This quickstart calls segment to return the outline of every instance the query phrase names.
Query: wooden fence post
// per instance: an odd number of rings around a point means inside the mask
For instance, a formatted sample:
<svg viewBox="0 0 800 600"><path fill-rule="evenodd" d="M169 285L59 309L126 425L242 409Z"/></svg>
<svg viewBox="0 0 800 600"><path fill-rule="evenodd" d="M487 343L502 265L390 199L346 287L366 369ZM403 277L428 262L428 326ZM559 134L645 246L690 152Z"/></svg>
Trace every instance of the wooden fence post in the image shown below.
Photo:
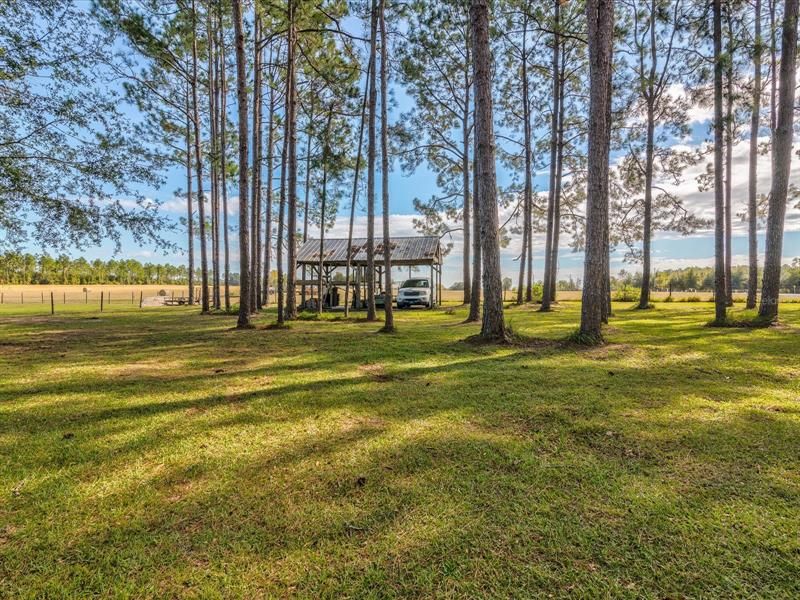
<svg viewBox="0 0 800 600"><path fill-rule="evenodd" d="M45 293L41 292L41 302L44 303L44 294Z"/></svg>
<svg viewBox="0 0 800 600"><path fill-rule="evenodd" d="M51 315L54 315L54 294L51 290L50 296L51 302Z"/></svg>
<svg viewBox="0 0 800 600"><path fill-rule="evenodd" d="M85 291L85 304L88 304L88 291Z"/></svg>
<svg viewBox="0 0 800 600"><path fill-rule="evenodd" d="M139 307L141 310L143 303L143 292L144 291L140 290L140 294Z"/></svg>
<svg viewBox="0 0 800 600"><path fill-rule="evenodd" d="M100 311L103 312L104 306L104 291L101 291L100 307Z"/></svg>

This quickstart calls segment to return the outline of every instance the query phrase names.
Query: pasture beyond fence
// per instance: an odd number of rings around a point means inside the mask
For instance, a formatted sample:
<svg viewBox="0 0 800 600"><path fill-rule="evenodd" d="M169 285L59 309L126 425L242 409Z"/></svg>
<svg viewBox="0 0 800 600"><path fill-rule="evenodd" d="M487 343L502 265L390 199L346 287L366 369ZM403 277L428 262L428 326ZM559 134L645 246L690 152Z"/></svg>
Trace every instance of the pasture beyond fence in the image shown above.
<svg viewBox="0 0 800 600"><path fill-rule="evenodd" d="M143 289L137 290L113 290L105 289L93 291L70 292L52 289L44 289L40 291L23 290L17 291L12 289L0 290L0 305L11 304L23 305L28 304L73 305L79 304L88 305L95 304L101 306L113 304L122 304L135 305L140 303L144 298L156 296L167 298L183 298L188 297L188 289L171 288L154 291ZM199 289L195 294L196 299L199 299Z"/></svg>

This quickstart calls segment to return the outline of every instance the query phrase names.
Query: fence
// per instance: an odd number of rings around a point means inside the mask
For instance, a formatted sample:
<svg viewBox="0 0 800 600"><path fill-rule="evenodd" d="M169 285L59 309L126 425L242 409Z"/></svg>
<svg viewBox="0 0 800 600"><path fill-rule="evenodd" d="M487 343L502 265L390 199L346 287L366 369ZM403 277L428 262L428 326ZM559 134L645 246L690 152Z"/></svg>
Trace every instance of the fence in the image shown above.
<svg viewBox="0 0 800 600"><path fill-rule="evenodd" d="M178 304L180 299L185 300L188 296L188 288L174 287L165 288L158 286L105 286L101 288L89 289L76 286L64 286L54 289L50 288L38 289L34 286L0 286L0 311L4 308L39 311L54 314L62 310L77 310L102 311L112 308L137 308L165 304ZM200 303L200 289L195 287L195 303ZM238 286L237 295L232 297L238 301Z"/></svg>
<svg viewBox="0 0 800 600"><path fill-rule="evenodd" d="M20 291L12 290L0 290L0 305L9 304L23 305L28 304L51 304L55 305L96 304L123 304L136 305L144 298L148 297L159 296L170 298L188 297L188 289L173 288L158 290L148 290L143 288L136 290L132 289L118 290L80 291L44 290L40 291L24 290ZM195 296L199 300L199 290L196 290ZM163 290L164 294L158 292Z"/></svg>

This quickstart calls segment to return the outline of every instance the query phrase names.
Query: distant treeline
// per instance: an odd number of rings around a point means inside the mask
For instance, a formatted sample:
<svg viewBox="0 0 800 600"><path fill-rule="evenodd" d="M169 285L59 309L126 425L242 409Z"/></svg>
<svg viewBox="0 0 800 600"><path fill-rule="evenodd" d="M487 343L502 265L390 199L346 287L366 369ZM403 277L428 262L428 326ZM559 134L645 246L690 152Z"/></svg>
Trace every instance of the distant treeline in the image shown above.
<svg viewBox="0 0 800 600"><path fill-rule="evenodd" d="M714 291L714 269L710 267L688 267L682 269L660 270L653 274L653 288L658 290L687 291ZM780 287L785 290L794 291L800 291L800 258L795 258L791 265L784 265L781 272L781 280ZM612 287L617 288L625 286L641 287L641 273L620 271L616 277L612 277ZM733 266L731 274L731 281L732 289L742 291L747 290L748 266ZM759 270L759 283L761 280L761 274Z"/></svg>
<svg viewBox="0 0 800 600"><path fill-rule="evenodd" d="M73 259L65 255L54 257L47 254L36 255L16 252L7 252L0 255L0 284L11 285L15 284L26 285L62 285L117 284L130 285L149 284L184 285L188 284L188 268L184 265L145 263L132 259L124 259L104 261L100 259L89 261L84 258Z"/></svg>

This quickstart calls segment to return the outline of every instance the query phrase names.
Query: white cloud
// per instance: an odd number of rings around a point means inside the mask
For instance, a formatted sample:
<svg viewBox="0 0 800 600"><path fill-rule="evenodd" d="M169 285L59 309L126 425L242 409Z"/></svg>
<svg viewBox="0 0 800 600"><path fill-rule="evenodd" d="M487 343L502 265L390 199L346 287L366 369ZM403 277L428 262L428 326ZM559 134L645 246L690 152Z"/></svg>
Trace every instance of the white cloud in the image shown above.
<svg viewBox="0 0 800 600"><path fill-rule="evenodd" d="M699 123L705 123L712 120L714 111L713 106L701 106L693 102L688 109L688 116L690 124ZM666 89L666 94L677 99L688 99L688 93L685 87L682 83L674 83Z"/></svg>

